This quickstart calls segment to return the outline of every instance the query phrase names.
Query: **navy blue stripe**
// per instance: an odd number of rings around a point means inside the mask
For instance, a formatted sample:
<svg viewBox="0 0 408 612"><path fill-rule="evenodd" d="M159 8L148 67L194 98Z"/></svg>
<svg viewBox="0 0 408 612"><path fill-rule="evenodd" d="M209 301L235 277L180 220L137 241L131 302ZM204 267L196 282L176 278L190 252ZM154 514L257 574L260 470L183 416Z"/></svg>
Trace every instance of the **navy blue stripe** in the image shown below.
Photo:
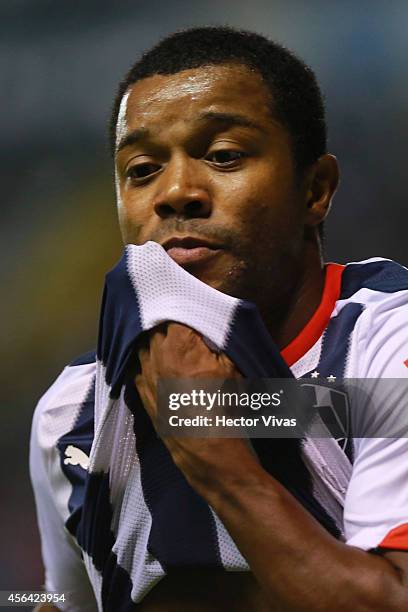
<svg viewBox="0 0 408 612"><path fill-rule="evenodd" d="M118 564L117 555L112 551L115 541L115 537L111 529L113 511L110 503L109 492L109 473L90 473L87 479L86 492L81 520L77 529L77 540L80 546L92 559L94 566L102 574L102 606L104 612L130 612L134 610L136 605L131 599L132 581L127 571Z"/></svg>
<svg viewBox="0 0 408 612"><path fill-rule="evenodd" d="M171 457L165 445L157 435L140 399L133 383L127 385L125 399L134 416L134 428L136 436L136 449L139 457L143 495L152 517L152 522L148 545L148 550L162 565L165 570L175 568L189 566L200 567L222 567L214 518L207 503L193 490Z"/></svg>
<svg viewBox="0 0 408 612"><path fill-rule="evenodd" d="M78 525L76 534L77 540L82 549L91 557L97 570L103 572L106 563L114 543L114 536L111 530L112 516L112 509L109 496L109 473L88 473L86 485L84 504L82 511L81 520Z"/></svg>
<svg viewBox="0 0 408 612"><path fill-rule="evenodd" d="M81 355L72 361L69 365L70 366L86 365L87 364L94 363L96 360L96 354L95 350L93 350L85 353Z"/></svg>
<svg viewBox="0 0 408 612"><path fill-rule="evenodd" d="M132 582L128 573L125 569L118 565L117 555L113 552L111 552L104 567L102 587L102 603L104 612L134 612L137 608L137 604L131 600Z"/></svg>
<svg viewBox="0 0 408 612"><path fill-rule="evenodd" d="M126 265L126 252L115 268L107 274L103 296L99 328L97 355L106 367L106 383L111 386L111 398L118 398L126 373L126 370L136 339L143 331L138 300L134 289L129 278Z"/></svg>
<svg viewBox="0 0 408 612"><path fill-rule="evenodd" d="M255 305L245 301L241 301L236 311L224 350L241 372L248 378L293 378L293 374L282 357L277 346L273 341Z"/></svg>
<svg viewBox="0 0 408 612"><path fill-rule="evenodd" d="M408 289L408 271L402 266L396 262L387 260L388 261L379 261L362 264L351 264L347 265L342 275L342 285L339 299L346 299L350 297L360 289L363 288L389 293Z"/></svg>
<svg viewBox="0 0 408 612"><path fill-rule="evenodd" d="M338 390L342 390L338 383L344 378L350 344L351 340L351 336L358 319L364 310L364 305L357 303L350 303L345 305L339 314L331 319L323 336L321 352L319 363L316 369L319 373L319 378L331 376L335 376L337 380L336 387ZM354 459L354 452L352 440L352 433L348 424L349 429L344 448L344 451L352 464ZM336 399L335 393L332 398L333 403Z"/></svg>
<svg viewBox="0 0 408 612"><path fill-rule="evenodd" d="M134 612L136 604L131 600L132 581L127 571L118 564L117 555L112 551L115 541L115 537L111 529L113 511L109 499L109 473L90 473L87 478L85 498L82 516L75 535L80 546L92 559L94 566L102 574L102 606L104 612Z"/></svg>
<svg viewBox="0 0 408 612"><path fill-rule="evenodd" d="M320 377L334 376L339 379L344 377L351 337L352 332L358 319L364 310L364 305L357 303L348 303L343 308L338 315L330 319L329 323L323 336L321 352L319 363L317 367Z"/></svg>
<svg viewBox="0 0 408 612"><path fill-rule="evenodd" d="M65 464L65 452L68 446L71 445L81 450L89 457L94 434L94 409L95 387L95 376L94 376L88 392L80 407L78 416L71 430L58 440L57 446L60 456L61 469L72 485L72 491L68 503L68 507L70 512L70 516L67 521L66 526L73 535L76 535L76 529L81 516L82 507L86 483L87 471L79 465Z"/></svg>

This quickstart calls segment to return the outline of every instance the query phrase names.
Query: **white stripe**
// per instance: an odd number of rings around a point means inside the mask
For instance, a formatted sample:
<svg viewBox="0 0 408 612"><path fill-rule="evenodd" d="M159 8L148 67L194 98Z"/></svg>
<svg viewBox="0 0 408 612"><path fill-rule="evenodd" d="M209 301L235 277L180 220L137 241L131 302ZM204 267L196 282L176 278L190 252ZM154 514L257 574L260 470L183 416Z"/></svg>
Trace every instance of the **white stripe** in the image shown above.
<svg viewBox="0 0 408 612"><path fill-rule="evenodd" d="M352 473L352 465L348 458L337 442L334 438L329 437L327 438L308 438L302 441L303 460L312 478L313 494L333 519L341 533L343 533L343 511L347 489Z"/></svg>
<svg viewBox="0 0 408 612"><path fill-rule="evenodd" d="M345 265L347 266L352 265L362 265L371 263L376 262L386 262L386 261L394 263L396 263L392 260L387 258L379 257L373 257L364 260L349 262Z"/></svg>
<svg viewBox="0 0 408 612"><path fill-rule="evenodd" d="M215 521L217 533L218 546L222 563L224 567L227 571L249 571L250 569L248 564L238 549L224 525L211 507L210 508Z"/></svg>
<svg viewBox="0 0 408 612"><path fill-rule="evenodd" d="M148 551L148 543L152 522L152 518L144 499L141 481L141 471L137 458L129 476L120 510L120 514L115 521L117 531L113 550L117 555L118 564L128 572L133 584L131 595L133 601L140 602L155 584L165 576L165 572L158 560L153 557Z"/></svg>
<svg viewBox="0 0 408 612"><path fill-rule="evenodd" d="M92 585L98 608L98 612L103 612L102 599L102 576L100 572L94 566L92 558L83 550L83 557L86 569L90 579Z"/></svg>
<svg viewBox="0 0 408 612"><path fill-rule="evenodd" d="M141 246L130 245L126 246L128 272L138 298L143 329L150 329L165 321L174 321L182 323L191 327L210 339L219 349L223 349L226 345L234 315L240 300L224 294L205 284L191 275L173 261L159 244L150 241Z"/></svg>
<svg viewBox="0 0 408 612"><path fill-rule="evenodd" d="M394 308L408 303L408 290L403 290L392 292L383 292L367 288L361 288L349 297L345 299L337 301L331 317L338 315L337 314L349 303L360 303L367 306L378 306L382 309L389 308Z"/></svg>

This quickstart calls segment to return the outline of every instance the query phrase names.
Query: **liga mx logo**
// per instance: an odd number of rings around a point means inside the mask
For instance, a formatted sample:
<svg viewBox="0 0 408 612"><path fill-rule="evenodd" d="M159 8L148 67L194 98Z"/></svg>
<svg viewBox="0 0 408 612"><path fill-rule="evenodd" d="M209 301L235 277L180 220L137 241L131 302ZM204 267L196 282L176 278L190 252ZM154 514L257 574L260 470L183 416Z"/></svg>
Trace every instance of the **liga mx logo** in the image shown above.
<svg viewBox="0 0 408 612"><path fill-rule="evenodd" d="M348 396L346 392L340 388L332 387L328 387L317 384L305 383L301 385L303 390L309 395L309 400L308 405L314 409L329 432L336 440L344 452L350 435L350 409Z"/></svg>

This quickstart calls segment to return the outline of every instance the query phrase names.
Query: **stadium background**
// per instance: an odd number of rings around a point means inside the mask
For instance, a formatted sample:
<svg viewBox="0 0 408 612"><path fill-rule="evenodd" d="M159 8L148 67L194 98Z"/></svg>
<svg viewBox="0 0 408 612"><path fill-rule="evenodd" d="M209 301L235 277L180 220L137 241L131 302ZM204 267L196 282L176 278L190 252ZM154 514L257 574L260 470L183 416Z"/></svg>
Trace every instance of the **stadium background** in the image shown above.
<svg viewBox="0 0 408 612"><path fill-rule="evenodd" d="M1 360L2 386L0 465L0 589L32 589L41 586L42 572L34 507L27 471L28 439L32 412L37 400L66 362L94 345L104 273L120 255L121 245L116 222L106 126L116 84L141 51L174 29L192 25L227 24L266 33L299 53L314 69L326 95L331 150L339 157L343 178L327 228L327 259L343 262L380 255L408 264L406 237L408 210L405 193L407 188L408 88L406 61L408 54L408 3L402 0L347 2L263 0L129 1L88 0L77 4L66 0L2 0L0 7L1 150L2 190L1 210L2 280L1 318L2 324Z"/></svg>

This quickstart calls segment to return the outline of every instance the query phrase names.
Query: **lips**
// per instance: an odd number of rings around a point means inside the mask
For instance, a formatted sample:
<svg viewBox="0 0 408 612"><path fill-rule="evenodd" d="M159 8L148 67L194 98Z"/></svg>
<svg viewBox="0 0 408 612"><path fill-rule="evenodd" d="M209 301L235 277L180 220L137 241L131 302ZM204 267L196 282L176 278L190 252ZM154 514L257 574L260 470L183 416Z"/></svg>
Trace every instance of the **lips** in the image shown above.
<svg viewBox="0 0 408 612"><path fill-rule="evenodd" d="M189 237L185 237L181 238L177 237L173 237L162 244L170 257L177 263L182 266L187 266L192 265L203 264L219 254L222 250L221 246L199 238Z"/></svg>

